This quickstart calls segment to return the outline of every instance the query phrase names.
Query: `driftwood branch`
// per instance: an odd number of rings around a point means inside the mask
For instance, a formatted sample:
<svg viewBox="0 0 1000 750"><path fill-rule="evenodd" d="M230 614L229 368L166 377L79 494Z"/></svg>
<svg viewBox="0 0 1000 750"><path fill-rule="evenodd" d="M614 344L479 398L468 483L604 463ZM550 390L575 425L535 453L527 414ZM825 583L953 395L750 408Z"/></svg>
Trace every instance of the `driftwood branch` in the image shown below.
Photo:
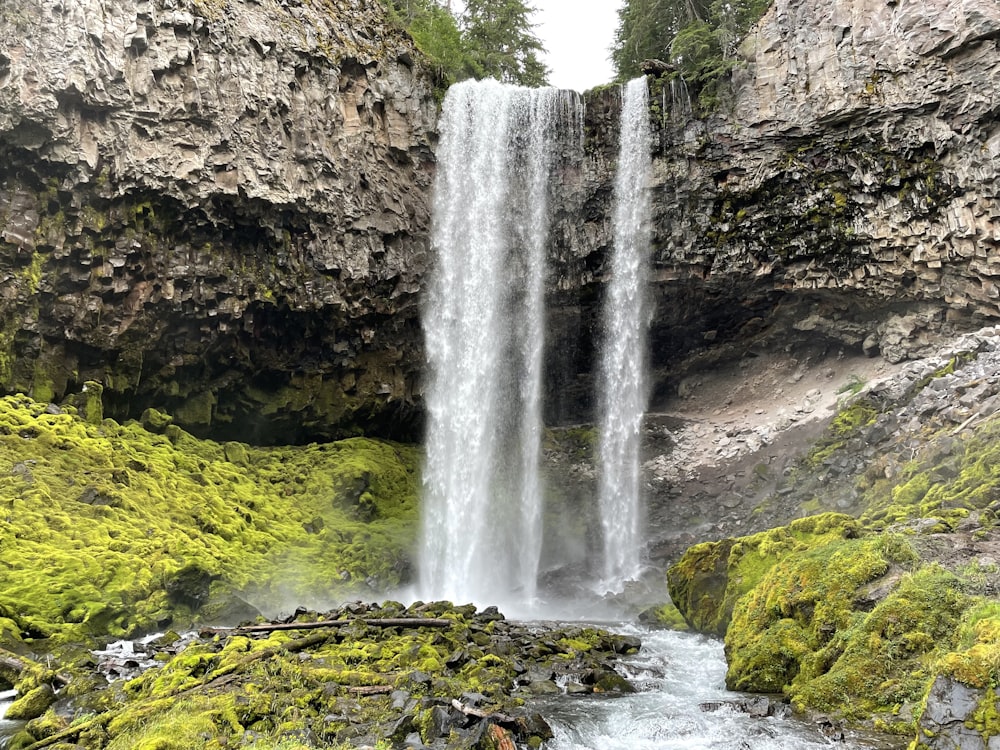
<svg viewBox="0 0 1000 750"><path fill-rule="evenodd" d="M347 692L360 696L367 696L385 694L391 693L395 688L390 685L371 685L367 686L350 686L346 687Z"/></svg>
<svg viewBox="0 0 1000 750"><path fill-rule="evenodd" d="M0 649L0 674L6 673L10 675L19 675L25 671L35 669L46 670L45 666L18 656L4 649ZM51 677L52 681L61 686L67 686L71 680L70 676L65 674L56 672Z"/></svg>
<svg viewBox="0 0 1000 750"><path fill-rule="evenodd" d="M108 723L112 717L111 714L103 714L99 716L84 722L79 723L36 742L28 746L25 750L38 750L77 736L83 731L92 727Z"/></svg>
<svg viewBox="0 0 1000 750"><path fill-rule="evenodd" d="M229 628L216 628L206 631L212 633L263 633L277 631L301 630L345 627L359 622L368 626L385 628L394 627L449 627L453 625L454 621L444 618L365 618L361 619L333 620L324 620L311 622L267 623Z"/></svg>
<svg viewBox="0 0 1000 750"><path fill-rule="evenodd" d="M504 714L496 712L488 712L462 703L457 699L453 699L450 704L456 709L465 715L474 717L485 720L491 720L503 724L512 724L517 721L514 717Z"/></svg>

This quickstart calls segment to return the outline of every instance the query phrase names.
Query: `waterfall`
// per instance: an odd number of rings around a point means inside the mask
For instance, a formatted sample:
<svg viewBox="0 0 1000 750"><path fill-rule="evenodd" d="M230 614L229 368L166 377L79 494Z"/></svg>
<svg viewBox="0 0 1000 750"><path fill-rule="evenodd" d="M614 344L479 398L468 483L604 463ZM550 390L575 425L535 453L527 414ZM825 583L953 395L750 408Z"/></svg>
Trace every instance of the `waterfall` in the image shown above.
<svg viewBox="0 0 1000 750"><path fill-rule="evenodd" d="M441 115L432 235L434 259L423 316L429 375L425 391L428 414L421 542L419 556L421 596L459 601L501 601L506 595L526 602L534 597L541 549L542 493L539 464L542 427L541 394L549 178L557 120L579 107L574 95L552 89L534 90L485 81L459 83L448 90Z"/></svg>
<svg viewBox="0 0 1000 750"><path fill-rule="evenodd" d="M667 91L669 88L670 98L670 103L669 110L670 118L677 121L685 122L692 118L692 103L686 82L681 77L670 79L668 87L665 87L663 93L665 100ZM667 112L666 102L664 102L664 112Z"/></svg>
<svg viewBox="0 0 1000 750"><path fill-rule="evenodd" d="M645 290L650 241L650 206L648 184L651 174L651 137L649 125L648 93L645 77L627 83L622 108L619 157L614 193L613 249L610 261L611 276L606 290L602 353L599 386L599 505L604 535L604 585L616 589L639 573L641 534L640 442L642 421L647 399L645 368L646 333L648 318Z"/></svg>

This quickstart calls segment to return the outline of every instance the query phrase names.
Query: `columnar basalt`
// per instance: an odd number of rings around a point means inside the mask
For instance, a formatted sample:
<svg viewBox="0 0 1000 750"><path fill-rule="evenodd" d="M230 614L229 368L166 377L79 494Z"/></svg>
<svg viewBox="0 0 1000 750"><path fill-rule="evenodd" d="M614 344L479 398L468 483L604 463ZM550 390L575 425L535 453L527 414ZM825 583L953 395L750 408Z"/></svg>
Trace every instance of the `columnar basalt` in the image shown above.
<svg viewBox="0 0 1000 750"><path fill-rule="evenodd" d="M742 47L729 92L709 110L689 107L699 95L665 79L652 81L651 115L658 128L654 184L654 236L658 306L653 319L653 364L659 369L658 395L672 393L685 373L684 354L700 353L691 366L703 366L706 358L736 357L800 341L828 341L832 349L864 350L896 362L928 352L926 346L941 334L969 328L1000 316L997 253L1000 236L1000 190L998 180L1000 85L1000 8L989 0L912 4L865 0L818 3L807 0L776 0ZM550 337L565 348L549 357L553 363L588 362L592 348L594 307L607 274L608 216L620 92L613 87L588 94L586 131L589 162L580 173L567 175L553 293L564 305L552 317L562 328ZM572 420L587 412L587 372L553 380L550 416Z"/></svg>
<svg viewBox="0 0 1000 750"><path fill-rule="evenodd" d="M356 1L93 0L53 4L22 1L5 3L0 12L0 334L0 383L6 391L27 391L40 400L59 399L88 380L101 381L110 416L135 416L149 404L167 408L189 429L262 441L290 441L341 434L363 427L384 434L413 435L412 394L420 356L415 301L425 263L435 107L430 83L407 36L385 20L380 5Z"/></svg>

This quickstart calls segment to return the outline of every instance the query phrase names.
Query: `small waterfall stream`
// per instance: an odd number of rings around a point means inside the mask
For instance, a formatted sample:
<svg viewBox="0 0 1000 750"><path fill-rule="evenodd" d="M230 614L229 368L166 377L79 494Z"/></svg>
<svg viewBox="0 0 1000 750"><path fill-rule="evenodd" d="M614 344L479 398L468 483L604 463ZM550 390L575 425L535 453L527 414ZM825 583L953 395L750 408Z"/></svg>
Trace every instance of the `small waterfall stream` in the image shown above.
<svg viewBox="0 0 1000 750"><path fill-rule="evenodd" d="M541 549L542 493L539 465L541 434L541 393L549 174L557 121L562 117L577 117L578 97L553 89L532 90L487 81L461 83L450 88L441 115L432 243L435 261L423 315L429 370L427 452L419 583L423 597L466 601L530 600L534 598Z"/></svg>
<svg viewBox="0 0 1000 750"><path fill-rule="evenodd" d="M615 185L611 269L604 305L604 335L601 353L599 404L599 504L604 535L604 587L620 591L625 581L635 578L640 571L641 519L641 497L639 452L642 421L647 402L646 367L646 333L648 318L645 290L650 241L650 205L648 185L652 171L647 81L644 77L629 82L625 88L621 119L619 158Z"/></svg>

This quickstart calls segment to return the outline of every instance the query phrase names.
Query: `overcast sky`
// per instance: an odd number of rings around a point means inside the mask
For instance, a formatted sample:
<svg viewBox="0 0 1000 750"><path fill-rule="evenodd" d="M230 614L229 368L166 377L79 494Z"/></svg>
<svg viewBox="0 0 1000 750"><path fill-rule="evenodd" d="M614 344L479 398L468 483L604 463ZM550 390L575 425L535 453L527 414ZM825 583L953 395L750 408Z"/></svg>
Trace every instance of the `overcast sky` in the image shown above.
<svg viewBox="0 0 1000 750"><path fill-rule="evenodd" d="M554 86L582 91L611 81L613 73L609 57L609 50L618 21L617 10L624 0L529 0L529 4L538 10L532 20L537 24L535 32L549 53L543 60L550 69L549 83Z"/></svg>

